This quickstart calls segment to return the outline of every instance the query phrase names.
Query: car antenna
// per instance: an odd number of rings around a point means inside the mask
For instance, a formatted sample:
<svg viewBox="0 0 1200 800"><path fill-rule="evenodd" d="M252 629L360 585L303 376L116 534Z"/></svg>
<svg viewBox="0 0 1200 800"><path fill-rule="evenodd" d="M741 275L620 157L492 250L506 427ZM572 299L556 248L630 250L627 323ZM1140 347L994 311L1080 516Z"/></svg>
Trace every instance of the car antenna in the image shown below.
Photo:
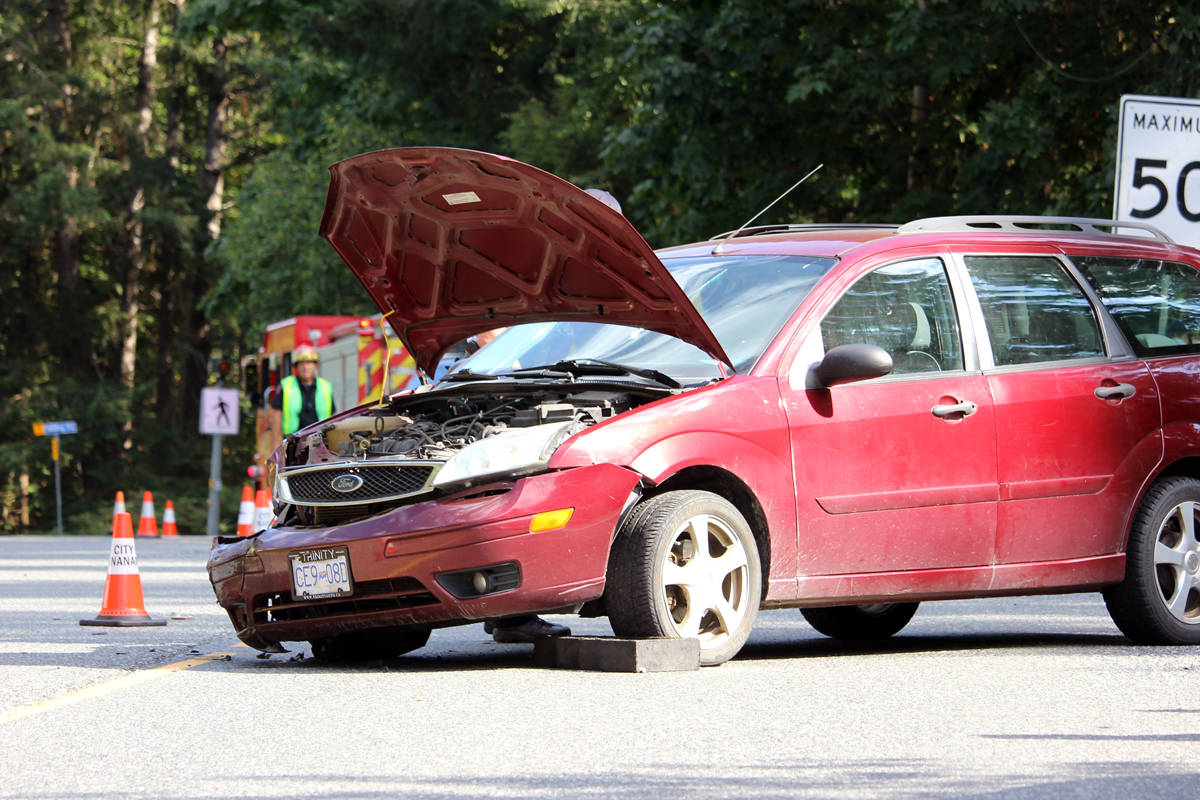
<svg viewBox="0 0 1200 800"><path fill-rule="evenodd" d="M722 238L721 242L714 248L712 255L717 255L721 254L723 246L727 240L735 237L777 203L785 197L823 167L823 163L819 164L774 200L752 217L736 230Z"/></svg>

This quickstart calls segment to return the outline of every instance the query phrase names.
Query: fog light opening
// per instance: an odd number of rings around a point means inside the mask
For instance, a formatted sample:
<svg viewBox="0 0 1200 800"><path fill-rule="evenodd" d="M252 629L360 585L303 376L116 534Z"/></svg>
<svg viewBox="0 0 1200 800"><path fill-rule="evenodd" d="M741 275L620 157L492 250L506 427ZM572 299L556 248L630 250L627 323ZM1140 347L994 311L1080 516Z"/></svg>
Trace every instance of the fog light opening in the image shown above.
<svg viewBox="0 0 1200 800"><path fill-rule="evenodd" d="M471 599L512 590L520 586L521 582L520 568L515 561L499 564L437 574L434 578L442 587L457 599Z"/></svg>

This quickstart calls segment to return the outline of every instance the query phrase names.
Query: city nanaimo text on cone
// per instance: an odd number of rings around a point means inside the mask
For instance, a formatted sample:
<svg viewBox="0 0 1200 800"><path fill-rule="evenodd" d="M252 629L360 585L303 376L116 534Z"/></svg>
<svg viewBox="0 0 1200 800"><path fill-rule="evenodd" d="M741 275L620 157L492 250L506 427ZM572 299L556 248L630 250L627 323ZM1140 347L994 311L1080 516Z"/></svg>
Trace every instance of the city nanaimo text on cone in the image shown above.
<svg viewBox="0 0 1200 800"><path fill-rule="evenodd" d="M108 570L100 613L95 619L79 620L79 625L90 626L130 627L166 625L166 620L153 620L145 610L141 583L135 549L131 515L123 512L114 523Z"/></svg>

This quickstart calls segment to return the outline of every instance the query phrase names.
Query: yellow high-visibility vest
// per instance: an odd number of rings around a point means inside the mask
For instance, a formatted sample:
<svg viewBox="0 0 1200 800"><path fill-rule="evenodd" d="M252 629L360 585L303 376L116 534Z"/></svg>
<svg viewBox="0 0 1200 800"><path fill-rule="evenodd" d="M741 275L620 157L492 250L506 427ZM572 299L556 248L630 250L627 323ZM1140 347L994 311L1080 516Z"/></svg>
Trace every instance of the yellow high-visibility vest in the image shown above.
<svg viewBox="0 0 1200 800"><path fill-rule="evenodd" d="M300 384L298 378L293 375L285 378L282 382L282 414L283 434L287 435L296 432L300 427L300 414L302 402ZM316 388L315 405L318 420L324 419L332 415L332 388L330 382L322 378L316 377Z"/></svg>

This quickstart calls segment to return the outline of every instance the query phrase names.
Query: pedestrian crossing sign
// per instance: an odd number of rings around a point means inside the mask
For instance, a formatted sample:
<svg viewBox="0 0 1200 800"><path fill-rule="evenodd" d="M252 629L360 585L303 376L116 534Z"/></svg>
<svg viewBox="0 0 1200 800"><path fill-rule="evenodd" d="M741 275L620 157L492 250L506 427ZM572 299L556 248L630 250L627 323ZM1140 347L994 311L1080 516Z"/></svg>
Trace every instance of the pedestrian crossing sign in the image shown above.
<svg viewBox="0 0 1200 800"><path fill-rule="evenodd" d="M234 435L238 433L239 415L239 390L231 388L208 387L201 390L200 433L208 435Z"/></svg>

